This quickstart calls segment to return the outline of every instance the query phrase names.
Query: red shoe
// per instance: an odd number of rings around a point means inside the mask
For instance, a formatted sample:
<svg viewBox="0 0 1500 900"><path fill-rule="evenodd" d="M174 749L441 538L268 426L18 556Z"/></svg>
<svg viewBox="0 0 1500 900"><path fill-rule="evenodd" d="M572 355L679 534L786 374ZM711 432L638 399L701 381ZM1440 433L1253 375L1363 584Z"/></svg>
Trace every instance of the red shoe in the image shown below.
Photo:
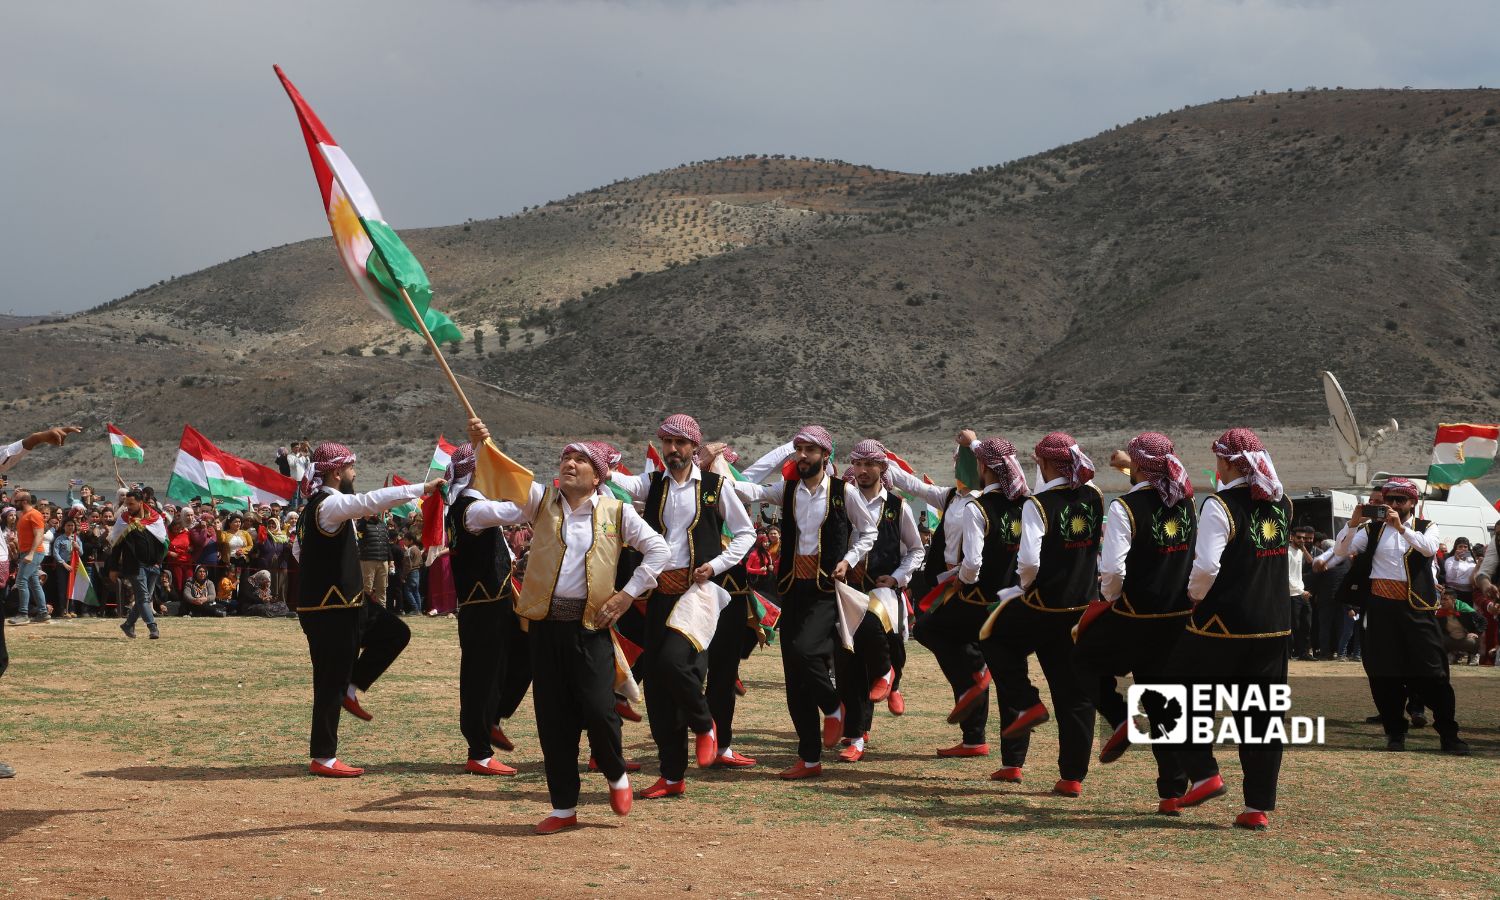
<svg viewBox="0 0 1500 900"><path fill-rule="evenodd" d="M755 759L744 756L735 751L732 751L728 754L719 756L715 763L716 767L733 768L747 768L755 766L757 762Z"/></svg>
<svg viewBox="0 0 1500 900"><path fill-rule="evenodd" d="M851 744L842 749L837 759L841 762L852 763L861 761L864 755L864 750Z"/></svg>
<svg viewBox="0 0 1500 900"><path fill-rule="evenodd" d="M946 719L949 724L957 724L967 717L977 703L983 702L985 693L992 683L992 677L987 667L973 676L975 684L964 692L958 699Z"/></svg>
<svg viewBox="0 0 1500 900"><path fill-rule="evenodd" d="M994 781L1018 784L1022 782L1022 767L1018 766L1007 766L999 769L990 775L990 779Z"/></svg>
<svg viewBox="0 0 1500 900"><path fill-rule="evenodd" d="M1180 798L1161 798L1156 812L1161 815L1176 816L1180 816L1181 812L1179 808Z"/></svg>
<svg viewBox="0 0 1500 900"><path fill-rule="evenodd" d="M535 833L539 835L547 835L554 834L567 829L576 828L578 823L576 815L560 817L550 815L535 827Z"/></svg>
<svg viewBox="0 0 1500 900"><path fill-rule="evenodd" d="M746 696L747 690L742 680L736 677L735 684L735 691L738 696Z"/></svg>
<svg viewBox="0 0 1500 900"><path fill-rule="evenodd" d="M895 676L894 668L891 668L888 672L875 682L868 694L870 701L877 703L885 700L890 695Z"/></svg>
<svg viewBox="0 0 1500 900"><path fill-rule="evenodd" d="M1100 763L1107 764L1116 761L1131 745L1129 738L1128 721L1118 726L1112 735L1102 746L1099 758Z"/></svg>
<svg viewBox="0 0 1500 900"><path fill-rule="evenodd" d="M617 815L622 817L628 815L633 805L633 794L628 784L622 788L610 788L610 807Z"/></svg>
<svg viewBox="0 0 1500 900"><path fill-rule="evenodd" d="M1227 791L1220 775L1214 775L1197 787L1192 787L1176 802L1179 808L1193 807L1209 800L1224 795Z"/></svg>
<svg viewBox="0 0 1500 900"><path fill-rule="evenodd" d="M625 764L625 769L627 773L640 771L642 768L642 764L634 760L626 759ZM596 759L592 756L588 759L587 767L588 771L595 772L599 771Z"/></svg>
<svg viewBox="0 0 1500 900"><path fill-rule="evenodd" d="M823 747L828 748L836 746L840 739L846 712L842 702L839 707L839 714L837 718L826 716L823 721Z"/></svg>
<svg viewBox="0 0 1500 900"><path fill-rule="evenodd" d="M645 800L679 796L685 795L685 779L675 784L669 784L666 779L660 777L655 784L639 793L639 798Z"/></svg>
<svg viewBox="0 0 1500 900"><path fill-rule="evenodd" d="M1237 828L1255 831L1264 831L1268 829L1269 825L1266 813L1257 811L1257 812L1242 813L1237 816L1233 824Z"/></svg>
<svg viewBox="0 0 1500 900"><path fill-rule="evenodd" d="M785 780L795 780L820 776L822 772L821 762L810 765L799 759L795 765L779 773L779 777Z"/></svg>
<svg viewBox="0 0 1500 900"><path fill-rule="evenodd" d="M1044 704L1037 703L1023 713L1002 732L1002 738L1013 739L1024 735L1050 719L1050 714Z"/></svg>
<svg viewBox="0 0 1500 900"><path fill-rule="evenodd" d="M492 758L487 764L482 764L478 761L470 759L466 762L465 770L472 774L496 776L513 776L517 774L517 770Z"/></svg>
<svg viewBox="0 0 1500 900"><path fill-rule="evenodd" d="M718 755L717 750L716 727L712 726L709 731L695 736L695 744L697 764L701 768L711 767Z"/></svg>
<svg viewBox="0 0 1500 900"><path fill-rule="evenodd" d="M1072 798L1076 798L1081 795L1082 785L1080 781L1062 779L1057 781L1052 790L1054 794L1064 797Z"/></svg>
<svg viewBox="0 0 1500 900"><path fill-rule="evenodd" d="M311 761L309 767L310 774L324 777L339 778L351 778L361 776L366 771L362 768L348 766L335 758L331 766L318 763L317 761Z"/></svg>
<svg viewBox="0 0 1500 900"><path fill-rule="evenodd" d="M641 715L636 711L633 708L627 700L619 700L615 706L615 710L623 720L638 723L642 721Z"/></svg>
<svg viewBox="0 0 1500 900"><path fill-rule="evenodd" d="M358 718L365 721L371 721L373 716L363 708L355 697L351 697L346 694L341 702L344 709Z"/></svg>
<svg viewBox="0 0 1500 900"><path fill-rule="evenodd" d="M900 716L904 714L905 710L904 698L899 690L892 690L887 698L888 709L893 716Z"/></svg>
<svg viewBox="0 0 1500 900"><path fill-rule="evenodd" d="M515 747L513 742L507 737L499 726L495 725L490 728L490 740L493 746L501 750L508 752L514 751Z"/></svg>
<svg viewBox="0 0 1500 900"><path fill-rule="evenodd" d="M941 758L974 757L981 757L990 755L990 749L987 743L974 746L968 746L962 743L950 747L937 750L937 756Z"/></svg>

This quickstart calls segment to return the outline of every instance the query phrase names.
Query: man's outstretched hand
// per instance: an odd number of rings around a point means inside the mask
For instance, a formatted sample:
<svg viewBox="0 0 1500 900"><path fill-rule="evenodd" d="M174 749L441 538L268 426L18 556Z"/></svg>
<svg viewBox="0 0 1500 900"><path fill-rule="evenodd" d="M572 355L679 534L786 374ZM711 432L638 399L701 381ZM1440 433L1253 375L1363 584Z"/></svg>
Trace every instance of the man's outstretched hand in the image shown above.
<svg viewBox="0 0 1500 900"><path fill-rule="evenodd" d="M22 443L24 449L30 450L42 444L48 444L56 446L62 446L69 435L80 433L82 428L75 426L60 426L36 432L26 437Z"/></svg>

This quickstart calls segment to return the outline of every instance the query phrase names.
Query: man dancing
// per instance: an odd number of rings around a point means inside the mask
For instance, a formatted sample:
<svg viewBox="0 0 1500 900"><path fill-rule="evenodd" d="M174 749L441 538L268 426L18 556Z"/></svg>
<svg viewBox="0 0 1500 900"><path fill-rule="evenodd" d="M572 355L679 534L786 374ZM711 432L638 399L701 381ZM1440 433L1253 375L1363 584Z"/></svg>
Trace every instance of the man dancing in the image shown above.
<svg viewBox="0 0 1500 900"><path fill-rule="evenodd" d="M480 775L514 775L517 770L494 759L494 749L513 751L514 745L499 724L512 716L525 696L531 681L527 637L514 610L515 594L511 578L513 559L502 529L506 507L488 499L470 486L476 461L472 443L459 444L449 458L450 497L454 498L448 513L448 529L452 537L451 561L458 606L460 729L469 747L465 771Z"/></svg>
<svg viewBox="0 0 1500 900"><path fill-rule="evenodd" d="M830 676L828 664L836 639L837 611L833 581L844 581L853 565L871 550L877 527L864 503L848 501L845 482L829 475L828 462L834 451L831 435L819 425L804 426L790 443L796 462L797 479L764 486L748 480L735 482L735 488L747 502L767 502L782 508L783 541L776 572L782 601L782 657L788 708L798 736L798 761L779 775L786 780L820 776L822 748L836 745L843 731L845 711ZM772 458L785 458L785 446L762 459L745 474L758 471ZM820 710L824 716L820 741L818 717Z"/></svg>
<svg viewBox="0 0 1500 900"><path fill-rule="evenodd" d="M1052 793L1069 798L1079 797L1088 768L1095 718L1094 708L1072 668L1072 626L1098 593L1097 554L1103 508L1101 491L1091 482L1095 467L1069 434L1054 431L1043 438L1033 450L1044 483L1023 509L1017 563L1019 598L1000 611L984 651L995 676L1001 706L1016 716L1002 731L1002 743L1011 743L1007 768L1021 769L1029 748L1029 732L1051 717L1027 674L1029 655L1036 654L1058 715L1060 776Z"/></svg>
<svg viewBox="0 0 1500 900"><path fill-rule="evenodd" d="M865 593L883 587L896 592L904 614L904 601L898 597L921 562L924 550L911 509L899 495L886 489L889 460L884 446L877 440L858 441L850 455L850 473L871 518L878 523L875 541L869 553L852 568L848 584ZM846 743L838 758L843 762L859 762L864 756L867 737L872 726L874 703L883 701L897 688L906 659L900 617L890 623L890 633L879 617L866 614L854 632L854 649L835 648L836 683L846 712L843 733Z"/></svg>
<svg viewBox="0 0 1500 900"><path fill-rule="evenodd" d="M685 795L686 737L689 728L694 732L697 764L706 768L719 758L716 727L704 691L708 648L697 646L684 634L668 626L668 620L682 595L695 583L722 582L724 574L740 561L755 542L754 527L741 501L716 473L702 471L693 459L703 439L698 423L690 416L679 414L667 417L657 430L666 469L643 477L611 472L611 483L644 504L644 522L666 539L670 557L648 597L642 668L648 688L646 704L652 735L658 748L660 775L658 782L640 793L641 800ZM726 527L732 538L727 548L722 545L721 535Z"/></svg>
<svg viewBox="0 0 1500 900"><path fill-rule="evenodd" d="M979 648L978 625L970 629L971 619L983 621L982 610L965 610L962 606L945 603L933 610L918 610L912 633L914 639L932 651L953 692L955 703L946 720L961 727L960 743L937 751L939 757L977 757L990 755L985 733L987 723L989 688L993 680ZM943 579L955 576L961 558L964 519L960 512L977 496L979 485L965 486L967 490L924 482L898 467L886 470L895 488L920 499L940 513L941 520L926 551L922 568L913 580L920 595L932 591ZM900 691L894 686L887 701L894 715L904 713L905 703ZM959 445L978 448L977 435L966 428L954 438Z"/></svg>
<svg viewBox="0 0 1500 900"><path fill-rule="evenodd" d="M561 454L556 487L533 483L524 505L500 501L491 512L501 524L531 524L534 530L525 580L515 610L527 621L536 719L552 810L536 827L536 833L546 835L577 827L576 806L580 790L578 755L581 732L587 731L592 757L609 784L611 809L620 817L629 814L633 800L627 774L615 696L616 677L630 678L628 672L619 672L611 628L627 607L653 586L671 555L667 543L642 520L633 507L597 490L609 476L606 452L596 443L569 443ZM615 590L619 554L627 544L644 556L623 590ZM469 426L471 444L480 447L489 436L488 428L476 417Z"/></svg>
<svg viewBox="0 0 1500 900"><path fill-rule="evenodd" d="M1127 449L1132 489L1109 504L1100 562L1102 597L1108 608L1087 623L1080 622L1072 659L1083 690L1115 730L1100 752L1101 763L1113 762L1130 747L1127 703L1113 688L1114 677L1131 673L1137 683L1161 683L1167 680L1167 662L1191 611L1187 590L1196 525L1192 485L1169 437L1148 431L1131 440ZM1176 814L1176 801L1186 790L1187 778L1175 748L1159 743L1151 745L1158 768L1159 813Z"/></svg>
<svg viewBox="0 0 1500 900"><path fill-rule="evenodd" d="M1214 441L1219 490L1205 500L1201 508L1188 591L1193 608L1184 633L1179 637L1169 666L1176 682L1188 684L1191 697L1194 684L1258 689L1266 697L1272 685L1286 684L1291 624L1287 599L1287 558L1292 510L1270 457L1258 436L1248 428L1233 428ZM1268 827L1267 813L1275 809L1282 743L1253 744L1242 742L1239 747L1245 808L1233 824L1241 829L1264 830ZM1175 806L1187 809L1227 793L1211 744L1188 744L1179 752L1191 785ZM1238 714L1240 734L1266 734L1273 712L1262 710Z"/></svg>
<svg viewBox="0 0 1500 900"><path fill-rule="evenodd" d="M325 441L315 449L301 489L308 502L298 522L300 569L297 615L307 640L312 664L313 697L310 742L310 773L325 777L357 777L365 771L337 760L337 736L341 708L368 722L372 717L359 702L358 691L367 691L409 643L410 629L385 606L365 595L353 521L379 513L437 490L445 482L437 478L424 484L392 486L365 493L353 493L357 474L355 453L344 445Z"/></svg>

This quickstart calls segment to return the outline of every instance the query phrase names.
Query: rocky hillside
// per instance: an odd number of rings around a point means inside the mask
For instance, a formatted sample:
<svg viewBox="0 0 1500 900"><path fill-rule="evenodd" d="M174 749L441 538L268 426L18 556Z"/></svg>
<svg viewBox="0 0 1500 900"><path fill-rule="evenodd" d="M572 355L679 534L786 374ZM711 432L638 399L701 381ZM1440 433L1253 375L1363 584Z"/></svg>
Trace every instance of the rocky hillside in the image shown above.
<svg viewBox="0 0 1500 900"><path fill-rule="evenodd" d="M1353 402L1427 431L1435 421L1493 417L1500 391L1485 366L1499 351L1500 91L1333 91L1262 94L1164 113L1034 157L954 175L914 176L834 161L752 156L696 163L593 190L508 217L402 233L434 281L438 302L470 335L450 356L482 413L499 435L634 434L665 410L693 410L713 432L776 434L807 418L861 431L938 433L964 422L992 428L1268 425L1313 426L1325 418L1316 372L1337 370ZM223 441L268 444L297 435L425 445L436 431L457 432L462 420L418 340L375 317L347 281L327 238L270 249L146 288L68 319L0 330L12 431L52 421L119 422L140 439L172 441L185 420Z"/></svg>

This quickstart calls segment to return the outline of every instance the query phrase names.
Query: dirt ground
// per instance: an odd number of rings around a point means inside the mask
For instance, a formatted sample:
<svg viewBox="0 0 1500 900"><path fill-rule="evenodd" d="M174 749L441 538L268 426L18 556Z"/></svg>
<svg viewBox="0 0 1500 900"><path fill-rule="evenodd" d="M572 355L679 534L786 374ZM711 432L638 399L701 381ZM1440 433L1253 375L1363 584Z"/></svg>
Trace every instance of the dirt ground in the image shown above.
<svg viewBox="0 0 1500 900"><path fill-rule="evenodd" d="M307 668L304 643L295 621L169 620L159 642L123 640L115 622L92 620L8 629L12 667L0 684L0 756L20 773L0 786L0 895L23 897L548 897L592 895L1064 897L1305 894L1489 897L1500 892L1493 840L1500 755L1500 675L1493 669L1455 668L1461 720L1477 754L1464 760L1438 754L1432 730L1415 731L1403 756L1382 753L1361 668L1345 663L1293 664L1294 713L1327 715L1328 747L1288 751L1271 832L1246 834L1228 827L1239 807L1237 762L1220 754L1231 795L1172 819L1156 816L1153 761L1141 747L1092 772L1080 800L1053 797L1055 728L1038 730L1024 784L1009 787L987 780L998 758L939 761L932 752L958 738L944 720L950 696L929 653L914 644L906 678L907 716L878 712L869 755L856 765L826 762L824 778L788 784L774 776L794 758L776 650L758 651L746 664L735 748L760 760L758 768L736 772L692 770L686 798L643 802L624 820L610 814L602 778L586 775L580 818L588 827L546 839L530 833L549 808L528 700L513 723L515 779L488 779L461 773L464 748L456 727L457 635L453 619L415 621L412 646L366 699L375 721L343 720L341 758L370 769L363 779L330 782L305 775ZM654 780L654 752L645 725L626 725L626 746L645 766L636 787Z"/></svg>

